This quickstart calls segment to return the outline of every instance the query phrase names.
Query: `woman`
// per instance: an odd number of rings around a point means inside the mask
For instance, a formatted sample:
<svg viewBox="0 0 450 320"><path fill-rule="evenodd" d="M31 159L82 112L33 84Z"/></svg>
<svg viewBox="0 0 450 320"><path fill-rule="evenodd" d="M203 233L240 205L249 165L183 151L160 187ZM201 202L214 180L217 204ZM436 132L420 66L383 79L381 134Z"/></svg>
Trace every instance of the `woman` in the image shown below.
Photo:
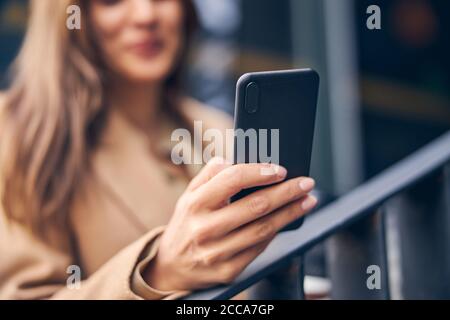
<svg viewBox="0 0 450 320"><path fill-rule="evenodd" d="M264 250L278 230L315 207L316 199L308 194L314 186L313 179L300 177L285 182L286 170L272 165L272 175L261 175L260 170L269 166L254 164L231 166L223 161L213 160L200 171L191 166L176 167L170 160L171 132L178 128L192 128L193 121L202 121L205 128L225 129L231 125L228 118L182 96L179 89L179 77L195 23L195 13L191 2L179 0L109 0L73 1L34 0L31 4L31 15L27 35L14 67L13 83L1 100L0 194L1 198L0 223L0 298L7 299L175 299L194 290L231 281ZM82 15L82 30L69 31L65 26L66 10L70 4L80 5ZM229 205L228 198L243 188L272 184L282 182ZM79 271L83 281L75 282Z"/></svg>

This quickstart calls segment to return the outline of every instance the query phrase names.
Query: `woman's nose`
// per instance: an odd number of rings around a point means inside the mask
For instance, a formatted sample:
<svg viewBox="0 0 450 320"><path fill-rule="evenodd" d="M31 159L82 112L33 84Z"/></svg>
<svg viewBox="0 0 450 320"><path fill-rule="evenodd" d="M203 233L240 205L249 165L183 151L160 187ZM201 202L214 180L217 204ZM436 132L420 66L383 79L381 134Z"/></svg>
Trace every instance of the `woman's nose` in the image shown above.
<svg viewBox="0 0 450 320"><path fill-rule="evenodd" d="M157 21L157 0L132 0L132 9L130 13L130 17L134 23L144 26L148 26L155 25Z"/></svg>

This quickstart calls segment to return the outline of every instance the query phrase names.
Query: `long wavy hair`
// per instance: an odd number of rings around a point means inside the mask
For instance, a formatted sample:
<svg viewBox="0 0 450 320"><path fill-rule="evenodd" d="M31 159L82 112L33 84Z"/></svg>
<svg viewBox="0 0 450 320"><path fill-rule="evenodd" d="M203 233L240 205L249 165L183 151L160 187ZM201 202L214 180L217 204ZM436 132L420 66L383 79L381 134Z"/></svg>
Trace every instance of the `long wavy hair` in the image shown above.
<svg viewBox="0 0 450 320"><path fill-rule="evenodd" d="M87 0L32 0L29 21L24 43L11 69L11 84L6 93L6 101L2 111L0 157L0 197L2 207L7 218L17 221L29 227L33 231L39 231L47 218L62 216L67 212L74 190L87 169L88 155L97 142L107 111L105 100L106 73L89 30L89 19L82 19L82 30L70 31L66 28L67 8L71 5L79 5L83 13L89 14ZM180 78L184 63L182 58L165 83L164 92L166 104L163 108L177 121L183 122L183 117L178 109L175 97L179 96ZM196 26L197 19L193 3L189 0L179 0L183 3L185 14L185 51ZM186 51L181 56L186 57Z"/></svg>

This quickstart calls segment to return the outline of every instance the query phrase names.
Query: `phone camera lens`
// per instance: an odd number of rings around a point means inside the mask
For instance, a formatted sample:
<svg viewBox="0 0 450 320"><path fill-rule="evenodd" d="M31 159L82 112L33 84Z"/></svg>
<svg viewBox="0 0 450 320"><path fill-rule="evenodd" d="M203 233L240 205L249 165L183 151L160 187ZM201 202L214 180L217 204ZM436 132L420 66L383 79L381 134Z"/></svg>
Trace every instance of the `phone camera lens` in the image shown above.
<svg viewBox="0 0 450 320"><path fill-rule="evenodd" d="M245 106L246 111L251 114L256 113L259 107L259 89L258 85L254 82L250 82L252 83L249 83L246 89L246 93Z"/></svg>

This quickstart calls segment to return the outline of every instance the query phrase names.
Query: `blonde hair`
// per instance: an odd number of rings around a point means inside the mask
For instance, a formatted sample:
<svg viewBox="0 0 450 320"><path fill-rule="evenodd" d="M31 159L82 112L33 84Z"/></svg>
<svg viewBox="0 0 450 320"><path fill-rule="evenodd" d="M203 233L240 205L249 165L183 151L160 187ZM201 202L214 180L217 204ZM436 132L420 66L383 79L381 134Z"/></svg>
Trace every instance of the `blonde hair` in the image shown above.
<svg viewBox="0 0 450 320"><path fill-rule="evenodd" d="M31 0L31 14L23 46L12 67L12 84L7 92L5 105L2 111L0 161L0 195L3 209L7 217L29 226L34 231L38 231L46 219L67 211L74 190L85 172L90 148L95 145L105 114L104 80L105 71L100 63L94 43L89 36L87 19L82 19L82 30L70 31L66 27L67 7L73 4L79 5L84 13L87 9L86 0ZM181 0L185 6L186 14L186 35L190 36L195 25L195 12L190 1ZM178 85L178 75L181 68L181 63L167 81L166 89L173 94ZM174 117L179 117L176 109L172 108Z"/></svg>

